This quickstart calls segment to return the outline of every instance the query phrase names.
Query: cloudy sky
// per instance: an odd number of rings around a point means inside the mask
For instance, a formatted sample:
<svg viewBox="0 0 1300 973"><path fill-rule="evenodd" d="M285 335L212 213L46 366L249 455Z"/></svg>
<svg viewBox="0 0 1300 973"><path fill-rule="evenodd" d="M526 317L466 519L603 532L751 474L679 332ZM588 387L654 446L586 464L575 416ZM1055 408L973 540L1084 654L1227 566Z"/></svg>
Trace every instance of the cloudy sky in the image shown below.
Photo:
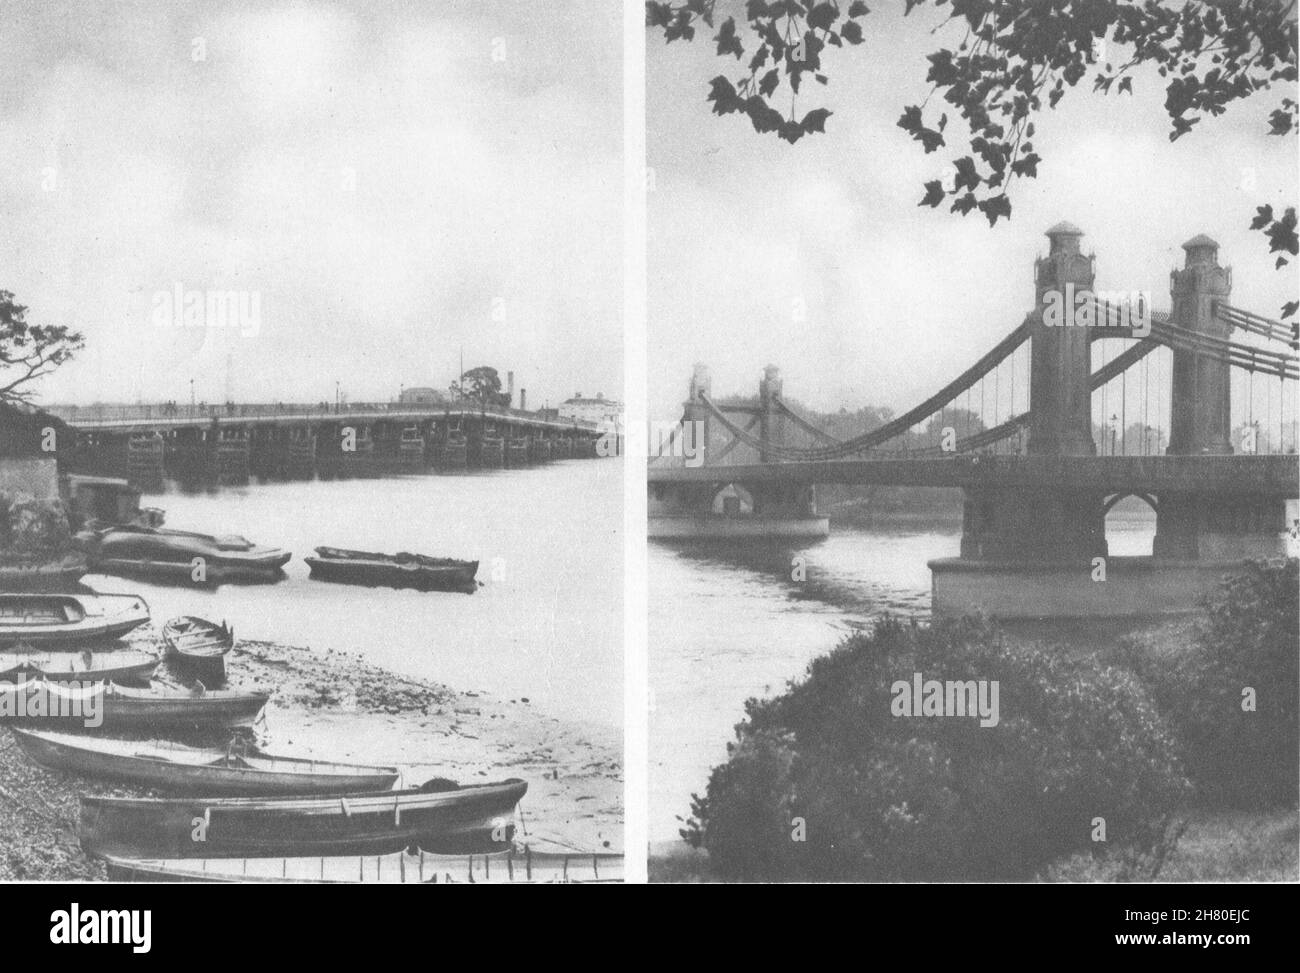
<svg viewBox="0 0 1300 973"><path fill-rule="evenodd" d="M455 377L462 345L467 368L481 363L514 370L532 405L582 392L621 392L622 310L621 11L613 3L488 0L309 2L194 0L11 0L0 37L0 286L29 307L29 322L72 325L86 333L88 349L41 388L44 401L188 399L191 378L199 399L319 400L333 397L335 380L353 400L392 398L402 384L445 386ZM160 328L159 293L240 291L261 310L258 328Z"/></svg>
<svg viewBox="0 0 1300 973"><path fill-rule="evenodd" d="M800 113L820 104L833 110L826 132L790 146L771 135L756 135L742 116L713 117L705 100L708 78L741 72L715 56L709 43L669 44L650 34L647 55L648 161L655 175L649 200L650 413L665 418L679 414L693 361L710 364L715 394L756 392L763 365L781 365L787 395L827 410L875 403L903 411L953 377L1017 324L1033 303L1032 263L1047 248L1043 230L1065 218L1085 229L1084 249L1097 252L1099 289L1152 291L1157 308L1168 307L1168 271L1182 260L1181 243L1203 231L1221 242L1220 260L1234 267L1233 302L1272 317L1295 290L1295 278L1274 270L1263 237L1246 229L1256 206L1271 202L1277 210L1296 201L1297 143L1263 134L1278 94L1237 106L1171 145L1163 108L1164 92L1153 72L1135 76L1136 96L1096 96L1084 84L1036 122L1040 177L1013 185L1013 218L991 230L983 218L917 208L924 181L947 176L953 155L926 154L895 124L904 107L925 99L925 53L957 42L929 33L941 14L924 6L904 20L900 2L886 0L864 19L866 45L831 54L831 85L800 101ZM796 298L807 308L804 323L791 320Z"/></svg>

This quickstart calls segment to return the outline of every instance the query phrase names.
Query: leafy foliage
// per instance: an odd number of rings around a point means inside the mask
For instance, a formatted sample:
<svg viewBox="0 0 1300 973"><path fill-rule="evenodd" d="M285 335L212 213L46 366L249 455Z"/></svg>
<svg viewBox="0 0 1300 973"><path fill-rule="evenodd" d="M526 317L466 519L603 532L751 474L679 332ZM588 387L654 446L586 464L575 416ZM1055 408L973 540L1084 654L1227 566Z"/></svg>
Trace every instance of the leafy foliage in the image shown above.
<svg viewBox="0 0 1300 973"><path fill-rule="evenodd" d="M66 509L60 500L39 500L27 494L8 495L0 494L0 562L16 559L20 560L69 551L74 545Z"/></svg>
<svg viewBox="0 0 1300 973"><path fill-rule="evenodd" d="M1176 760L1174 739L1135 678L1121 669L1009 643L980 621L947 622L924 628L886 619L869 635L856 635L810 665L806 678L772 700L748 702L727 762L713 770L705 796L695 798L684 838L709 850L711 866L728 877L893 880L1025 878L1058 857L1098 847L1091 840L1092 818L1105 817L1109 844L1117 852L1150 855L1159 848L1187 786ZM1000 681L1001 723L982 729L973 718L898 718L891 714L891 685L917 671L927 678ZM805 821L805 840L791 840L796 819Z"/></svg>
<svg viewBox="0 0 1300 973"><path fill-rule="evenodd" d="M1036 178L1042 159L1034 149L1034 119L1043 109L1053 110L1068 91L1090 76L1094 92L1132 94L1135 68L1151 66L1164 81L1171 141L1188 133L1207 116L1221 116L1231 104L1278 85L1285 94L1269 118L1269 134L1288 136L1297 128L1297 103L1293 95L1297 72L1293 0L1190 0L906 0L906 14L919 7L948 8L937 29L952 24L963 34L955 47L943 47L927 55L930 92L922 104L905 107L897 123L928 154L951 146L950 113L962 120L967 151L953 160L950 178L927 181L919 206L947 205L962 216L978 210L992 224L1012 214L1008 186L1017 177ZM808 73L821 85L829 84L829 49L863 45L868 4L813 0L745 0L742 27L729 15L714 36L718 56L745 62L746 73L733 80L721 75L711 79L708 99L717 115L744 114L758 133L773 133L791 143L824 129L830 110L817 107L798 118L795 107ZM667 42L694 39L697 23L713 29L719 0L648 0L647 25L662 32ZM1127 56L1113 65L1109 51L1124 51Z"/></svg>
<svg viewBox="0 0 1300 973"><path fill-rule="evenodd" d="M1296 210L1293 206L1286 209L1281 219L1275 219L1271 205L1265 205L1258 208L1255 216L1250 225L1250 229L1262 231L1269 240L1271 253L1288 254L1295 257L1299 249L1296 228L1297 221ZM1295 315L1300 302L1292 301L1283 306L1281 316L1285 319ZM1275 268L1279 269L1288 264L1289 260L1287 256L1281 255L1276 258Z"/></svg>
<svg viewBox="0 0 1300 973"><path fill-rule="evenodd" d="M502 390L502 384L497 370L489 366L479 366L465 372L460 381L451 383L450 391L453 397L458 400L467 399L485 406L502 407L510 407L510 395Z"/></svg>
<svg viewBox="0 0 1300 973"><path fill-rule="evenodd" d="M1295 559L1250 562L1242 573L1227 577L1208 605L1208 621L1194 643L1180 650L1176 659L1159 658L1129 649L1127 662L1148 686L1157 705L1173 727L1184 747L1187 770L1203 799L1211 803L1244 808L1295 806L1300 782L1300 670L1300 580ZM1257 710L1250 713L1242 709L1244 686L1256 690Z"/></svg>
<svg viewBox="0 0 1300 973"><path fill-rule="evenodd" d="M16 303L12 292L0 290L0 402L27 402L33 392L29 383L61 366L85 345L82 335L64 326L28 324L25 317L27 308Z"/></svg>

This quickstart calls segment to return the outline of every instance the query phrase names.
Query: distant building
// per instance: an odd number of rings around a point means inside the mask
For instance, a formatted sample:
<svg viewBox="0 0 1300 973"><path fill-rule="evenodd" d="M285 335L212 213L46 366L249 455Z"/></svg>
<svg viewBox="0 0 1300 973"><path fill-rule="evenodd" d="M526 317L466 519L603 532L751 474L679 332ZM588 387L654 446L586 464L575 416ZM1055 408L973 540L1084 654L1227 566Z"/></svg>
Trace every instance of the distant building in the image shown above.
<svg viewBox="0 0 1300 973"><path fill-rule="evenodd" d="M438 405L447 402L446 396L438 390L430 387L412 387L403 389L399 396L399 403L406 405Z"/></svg>
<svg viewBox="0 0 1300 973"><path fill-rule="evenodd" d="M622 423L623 407L622 403L611 399L606 399L601 392L594 398L586 398L579 392L559 405L557 412L559 420L573 420L592 423L603 429L613 429L620 428Z"/></svg>

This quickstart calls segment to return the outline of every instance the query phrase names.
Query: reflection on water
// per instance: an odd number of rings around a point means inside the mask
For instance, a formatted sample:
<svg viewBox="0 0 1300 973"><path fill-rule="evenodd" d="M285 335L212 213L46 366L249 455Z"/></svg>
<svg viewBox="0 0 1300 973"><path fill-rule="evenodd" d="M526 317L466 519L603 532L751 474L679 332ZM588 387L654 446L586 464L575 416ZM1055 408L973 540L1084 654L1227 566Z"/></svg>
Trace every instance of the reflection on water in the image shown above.
<svg viewBox="0 0 1300 973"><path fill-rule="evenodd" d="M138 591L150 604L155 627L180 613L230 621L240 638L362 653L370 661L408 675L436 680L462 690L484 690L509 699L523 697L557 717L622 725L622 517L621 464L581 459L529 469L451 476L428 475L267 483L203 493L177 492L146 496L142 503L166 508L168 527L218 534L233 533L294 552L280 583L204 589L88 574L84 581L99 591ZM302 557L321 545L390 552L407 551L480 560L481 589L471 595L349 586L310 580Z"/></svg>
<svg viewBox="0 0 1300 973"><path fill-rule="evenodd" d="M960 531L870 530L833 525L830 538L802 545L674 546L651 542L649 556L650 600L649 657L650 690L649 825L652 843L673 839L689 809L690 794L703 792L710 768L725 760L734 725L742 719L744 700L781 691L789 680L802 674L808 662L832 648L842 637L885 613L928 619L930 608L930 576L926 561L959 554ZM1112 514L1107 523L1108 548L1113 555L1150 555L1155 518L1143 510L1131 516ZM801 567L805 581L795 580Z"/></svg>

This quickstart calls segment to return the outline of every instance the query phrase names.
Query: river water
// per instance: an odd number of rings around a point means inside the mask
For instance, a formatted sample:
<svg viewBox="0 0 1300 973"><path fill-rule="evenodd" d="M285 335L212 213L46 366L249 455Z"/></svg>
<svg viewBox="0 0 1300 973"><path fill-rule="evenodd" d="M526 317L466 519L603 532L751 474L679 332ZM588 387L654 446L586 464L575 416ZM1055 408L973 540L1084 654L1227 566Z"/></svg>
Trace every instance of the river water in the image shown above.
<svg viewBox="0 0 1300 973"><path fill-rule="evenodd" d="M793 548L752 544L725 549L651 543L649 553L649 677L651 702L649 721L649 837L652 844L673 840L689 811L691 793L704 793L710 768L724 761L746 698L779 693L790 679L801 676L809 662L882 613L927 619L930 611L930 576L926 561L959 554L960 529L865 529L833 524L830 538ZM1113 514L1106 526L1111 555L1150 555L1155 529L1154 515L1143 510L1126 517ZM802 558L803 581L792 580L795 558Z"/></svg>
<svg viewBox="0 0 1300 973"><path fill-rule="evenodd" d="M234 533L294 552L283 579L272 585L223 585L216 589L159 585L133 579L87 575L84 582L99 591L136 591L148 600L155 625L181 613L231 622L240 638L360 653L373 663L410 676L435 680L459 690L486 691L507 699L528 698L532 705L562 719L621 727L623 707L622 624L622 464L598 460L570 460L528 469L469 473L261 483L196 493L175 490L143 497L142 504L165 508L169 527L209 533ZM320 545L389 552L407 551L480 560L481 589L471 595L348 586L310 580L302 557Z"/></svg>

